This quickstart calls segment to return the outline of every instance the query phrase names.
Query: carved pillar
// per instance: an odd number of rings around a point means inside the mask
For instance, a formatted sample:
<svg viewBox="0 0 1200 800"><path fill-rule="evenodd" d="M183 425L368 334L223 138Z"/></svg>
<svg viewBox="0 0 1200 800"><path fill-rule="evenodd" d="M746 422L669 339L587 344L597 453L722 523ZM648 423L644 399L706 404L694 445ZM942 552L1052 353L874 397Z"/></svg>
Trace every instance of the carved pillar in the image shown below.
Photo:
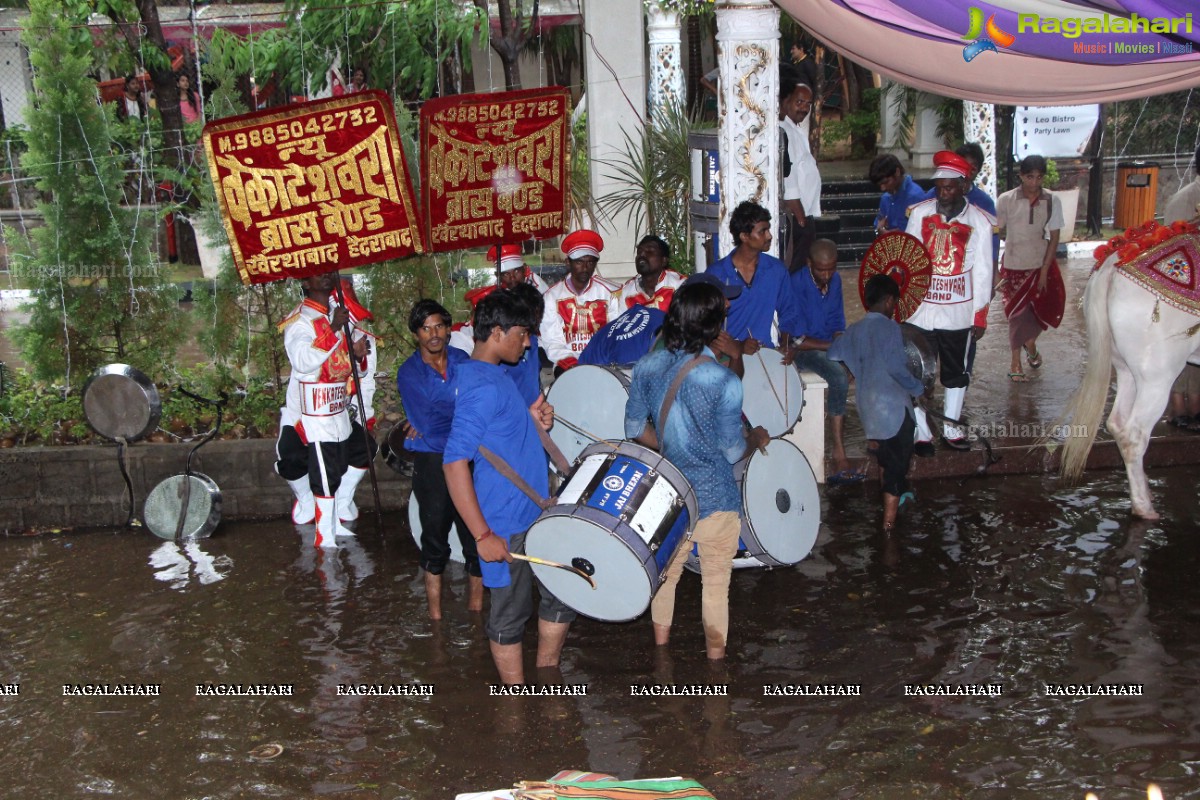
<svg viewBox="0 0 1200 800"><path fill-rule="evenodd" d="M663 8L656 3L650 3L647 13L647 28L650 59L649 109L651 120L656 113L670 104L682 105L684 101L684 78L681 62L681 39L680 18L677 11Z"/></svg>
<svg viewBox="0 0 1200 800"><path fill-rule="evenodd" d="M779 9L768 0L719 0L716 7L718 54L721 98L719 124L720 193L721 197L720 254L727 254L733 246L726 222L736 204L751 199L776 215L778 207L778 144ZM777 242L772 245L771 254L777 254Z"/></svg>
<svg viewBox="0 0 1200 800"><path fill-rule="evenodd" d="M980 172L976 178L975 183L995 200L997 196L996 137L994 119L994 105L963 100L965 140L969 142L977 142L982 148L984 157Z"/></svg>

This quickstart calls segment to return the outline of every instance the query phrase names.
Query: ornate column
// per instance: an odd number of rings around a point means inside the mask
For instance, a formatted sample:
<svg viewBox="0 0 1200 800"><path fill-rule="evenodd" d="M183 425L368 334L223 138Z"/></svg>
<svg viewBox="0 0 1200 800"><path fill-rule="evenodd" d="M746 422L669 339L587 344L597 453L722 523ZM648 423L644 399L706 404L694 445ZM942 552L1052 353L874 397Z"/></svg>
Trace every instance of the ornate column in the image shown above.
<svg viewBox="0 0 1200 800"><path fill-rule="evenodd" d="M994 119L994 105L963 100L964 132L966 141L979 143L983 151L984 159L975 183L994 199L998 197L997 189L998 185L996 161L996 139Z"/></svg>
<svg viewBox="0 0 1200 800"><path fill-rule="evenodd" d="M745 200L752 200L769 210L774 218L778 211L778 137L779 9L768 0L719 0L716 6L718 57L720 77L719 149L721 210L720 253L727 254L733 247L726 219L736 205ZM777 242L770 251L777 254Z"/></svg>
<svg viewBox="0 0 1200 800"><path fill-rule="evenodd" d="M657 0L650 0L647 4L647 28L650 58L649 119L653 120L655 113L671 104L681 105L684 101L684 86L681 62L681 39L680 16L676 10L663 8Z"/></svg>

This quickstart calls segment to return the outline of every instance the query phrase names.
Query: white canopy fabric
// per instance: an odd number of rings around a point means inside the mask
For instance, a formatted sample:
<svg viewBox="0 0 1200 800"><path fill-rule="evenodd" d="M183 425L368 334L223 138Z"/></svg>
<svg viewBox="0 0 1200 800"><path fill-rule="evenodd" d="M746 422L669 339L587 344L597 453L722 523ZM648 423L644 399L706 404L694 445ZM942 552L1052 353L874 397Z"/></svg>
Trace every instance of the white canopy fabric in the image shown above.
<svg viewBox="0 0 1200 800"><path fill-rule="evenodd" d="M854 61L899 82L947 97L1003 104L1049 106L1125 100L1200 86L1200 5L1194 25L1190 11L1194 0L1100 0L1093 2L1057 0L998 0L969 6L970 0L776 0L777 4L817 38Z"/></svg>

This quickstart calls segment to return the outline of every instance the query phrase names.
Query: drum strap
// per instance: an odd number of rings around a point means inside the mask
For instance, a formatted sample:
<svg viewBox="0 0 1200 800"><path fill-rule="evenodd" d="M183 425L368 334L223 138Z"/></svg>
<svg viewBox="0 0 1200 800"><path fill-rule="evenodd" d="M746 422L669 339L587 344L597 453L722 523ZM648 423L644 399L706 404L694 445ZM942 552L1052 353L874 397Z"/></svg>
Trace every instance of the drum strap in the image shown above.
<svg viewBox="0 0 1200 800"><path fill-rule="evenodd" d="M543 510L553 505L553 501L542 496L526 481L501 457L486 447L481 445L479 449L480 454L503 476L507 479Z"/></svg>
<svg viewBox="0 0 1200 800"><path fill-rule="evenodd" d="M666 422L667 416L672 407L678 391L686 375L695 367L706 362L716 363L710 356L698 355L684 363L679 369L674 379L665 394L658 418L659 445L661 450L663 434L666 429Z"/></svg>
<svg viewBox="0 0 1200 800"><path fill-rule="evenodd" d="M565 475L569 474L571 469L571 465L565 455L545 430L539 425L535 425L541 442L544 449L550 457L554 465L560 474Z"/></svg>

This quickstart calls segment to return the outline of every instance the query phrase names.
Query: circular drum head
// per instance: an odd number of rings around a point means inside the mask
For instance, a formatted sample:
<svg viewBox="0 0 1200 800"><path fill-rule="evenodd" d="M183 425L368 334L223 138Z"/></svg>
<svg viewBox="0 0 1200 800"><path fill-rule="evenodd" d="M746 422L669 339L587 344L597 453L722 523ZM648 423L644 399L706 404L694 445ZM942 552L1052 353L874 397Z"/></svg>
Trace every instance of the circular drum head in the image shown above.
<svg viewBox="0 0 1200 800"><path fill-rule="evenodd" d="M646 566L618 535L587 520L567 514L550 512L541 516L527 532L524 551L530 556L578 567L591 574L595 589L579 576L559 568L531 564L535 575L553 595L577 612L601 621L620 622L632 620L644 613L657 586L657 581L653 582Z"/></svg>
<svg viewBox="0 0 1200 800"><path fill-rule="evenodd" d="M415 492L410 494L408 506L408 518L411 532L419 553L421 544L422 527L419 514L419 502ZM462 551L462 545L459 538L457 525L452 523L449 534L450 560L460 563L465 563L465 558Z"/></svg>
<svg viewBox="0 0 1200 800"><path fill-rule="evenodd" d="M161 402L157 389L145 374L126 364L111 364L98 369L85 384L82 395L82 406L89 425L100 435L113 440L123 439L130 443L142 439L156 429L161 415Z"/></svg>
<svg viewBox="0 0 1200 800"><path fill-rule="evenodd" d="M624 414L628 396L629 378L619 369L593 365L580 365L565 371L551 386L547 394L547 400L555 409L555 423L548 433L570 463L574 462L583 449L595 441L593 436L602 439L624 439Z"/></svg>
<svg viewBox="0 0 1200 800"><path fill-rule="evenodd" d="M176 540L176 531L180 530L179 521L186 497L186 506L180 540L208 538L220 523L222 500L220 490L212 479L200 473L193 473L189 475L177 475L169 477L157 484L145 501L143 517L146 525L156 536L168 540Z"/></svg>
<svg viewBox="0 0 1200 800"><path fill-rule="evenodd" d="M783 439L772 439L765 455L756 451L747 461L742 478L742 492L744 511L743 537L751 553L770 565L790 565L798 562L808 555L815 543L819 529L821 512L819 491L815 476L804 454L792 443Z"/></svg>
<svg viewBox="0 0 1200 800"><path fill-rule="evenodd" d="M414 471L414 453L404 447L405 438L402 427L399 423L394 425L388 435L380 446L380 455L385 464L401 475L412 478Z"/></svg>
<svg viewBox="0 0 1200 800"><path fill-rule="evenodd" d="M743 385L744 389L743 412L752 425L764 427L772 438L780 436L791 430L800 419L803 405L804 387L798 371L792 366L783 364L783 355L778 351L763 347L755 355L743 357L744 370Z"/></svg>

